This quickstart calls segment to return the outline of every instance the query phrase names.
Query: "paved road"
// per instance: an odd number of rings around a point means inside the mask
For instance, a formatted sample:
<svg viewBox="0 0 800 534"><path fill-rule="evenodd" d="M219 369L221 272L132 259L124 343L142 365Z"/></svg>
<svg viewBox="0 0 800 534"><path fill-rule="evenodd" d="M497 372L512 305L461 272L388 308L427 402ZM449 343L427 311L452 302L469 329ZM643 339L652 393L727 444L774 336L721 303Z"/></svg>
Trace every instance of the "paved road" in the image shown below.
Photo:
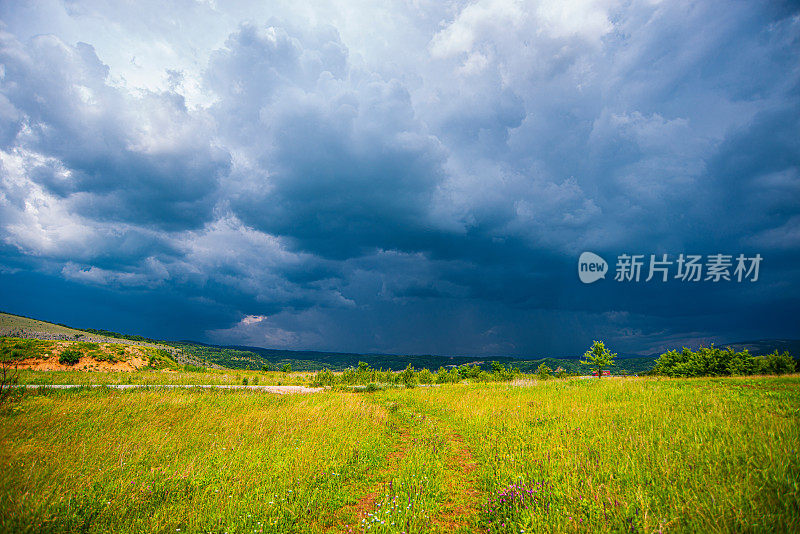
<svg viewBox="0 0 800 534"><path fill-rule="evenodd" d="M118 384L102 385L98 384L86 385L72 385L59 384L55 385L20 385L15 387L23 387L29 389L47 388L48 389L69 389L85 387L106 387L116 389L159 388L170 388L183 389L192 388L215 389L238 389L253 390L279 394L298 394L322 392L324 388L311 388L304 386L288 386L266 385L262 386L228 385L183 385L167 384L163 385L155 384L150 385L144 384Z"/></svg>

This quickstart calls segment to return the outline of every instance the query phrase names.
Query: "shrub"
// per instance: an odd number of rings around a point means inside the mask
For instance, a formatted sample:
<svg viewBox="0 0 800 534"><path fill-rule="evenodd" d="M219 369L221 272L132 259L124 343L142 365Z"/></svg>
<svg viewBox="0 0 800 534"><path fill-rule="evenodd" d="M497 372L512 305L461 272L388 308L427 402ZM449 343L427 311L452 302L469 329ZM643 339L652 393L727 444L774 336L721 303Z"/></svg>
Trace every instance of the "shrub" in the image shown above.
<svg viewBox="0 0 800 534"><path fill-rule="evenodd" d="M737 353L730 348L723 352L729 352L728 361L729 374L737 376L756 374L760 369L760 367L757 359L750 355L747 350Z"/></svg>
<svg viewBox="0 0 800 534"><path fill-rule="evenodd" d="M444 367L440 367L437 371L435 380L437 384L443 384L449 382L449 374Z"/></svg>
<svg viewBox="0 0 800 534"><path fill-rule="evenodd" d="M453 367L448 373L450 382L455 383L460 382L461 378L460 374L457 368Z"/></svg>
<svg viewBox="0 0 800 534"><path fill-rule="evenodd" d="M246 377L245 376L242 380L242 385L248 385L248 378Z"/></svg>
<svg viewBox="0 0 800 534"><path fill-rule="evenodd" d="M106 362L115 363L118 361L114 354L109 354L99 351L94 351L87 354L86 355L100 362Z"/></svg>
<svg viewBox="0 0 800 534"><path fill-rule="evenodd" d="M464 379L468 377L468 374L470 370L470 366L466 365L467 364L463 364L459 366L458 366L457 370L459 374L461 379Z"/></svg>
<svg viewBox="0 0 800 534"><path fill-rule="evenodd" d="M546 380L550 378L552 370L550 367L543 363L538 366L537 371L537 378L541 380Z"/></svg>
<svg viewBox="0 0 800 534"><path fill-rule="evenodd" d="M330 369L326 368L316 373L310 384L314 387L333 386L335 381L335 376Z"/></svg>
<svg viewBox="0 0 800 534"><path fill-rule="evenodd" d="M461 376L459 373L458 369L454 367L449 370L441 366L437 371L435 379L437 384L453 383L457 383L461 380Z"/></svg>
<svg viewBox="0 0 800 534"><path fill-rule="evenodd" d="M340 378L341 383L346 384L353 384L357 383L358 379L357 371L352 369L348 368L342 374Z"/></svg>
<svg viewBox="0 0 800 534"><path fill-rule="evenodd" d="M291 363L287 363L283 365L282 370L284 373L288 373L292 372L292 367Z"/></svg>
<svg viewBox="0 0 800 534"><path fill-rule="evenodd" d="M357 368L355 370L349 369L345 371L342 378L343 382L350 384L366 384L373 382L381 381L383 378L383 372L379 370L370 367L368 363L360 361Z"/></svg>
<svg viewBox="0 0 800 534"><path fill-rule="evenodd" d="M400 381L408 388L413 388L416 384L418 379L412 365L408 364L404 371L400 372Z"/></svg>
<svg viewBox="0 0 800 534"><path fill-rule="evenodd" d="M518 369L514 369L513 367L509 366L508 368L504 367L500 362L493 361L491 365L492 371L492 375L491 379L497 381L508 381L513 380L514 376L518 373Z"/></svg>
<svg viewBox="0 0 800 534"><path fill-rule="evenodd" d="M461 378L462 379L466 378L473 379L477 379L482 369L477 365L473 365L463 364L458 367L458 372Z"/></svg>
<svg viewBox="0 0 800 534"><path fill-rule="evenodd" d="M736 352L731 348L721 349L712 346L699 348L696 352L684 347L680 352L673 350L667 351L658 358L651 374L672 377L726 376L739 375L749 375L761 373L770 374L782 374L794 371L796 365L792 357L786 352L780 354L776 351L771 354L761 357L752 356L747 350Z"/></svg>
<svg viewBox="0 0 800 534"><path fill-rule="evenodd" d="M763 356L760 362L761 372L768 374L778 374L776 375L791 373L795 371L797 367L797 364L790 354L786 350L780 355L776 349L773 353Z"/></svg>
<svg viewBox="0 0 800 534"><path fill-rule="evenodd" d="M172 358L172 354L168 351L163 349L156 349L150 348L147 352L149 359L149 367L154 369L177 368L178 366ZM206 368L193 366L196 372L205 372ZM124 360L124 348L121 354Z"/></svg>
<svg viewBox="0 0 800 534"><path fill-rule="evenodd" d="M418 375L418 379L419 383L424 384L433 384L436 380L432 372L426 368L419 371Z"/></svg>
<svg viewBox="0 0 800 534"><path fill-rule="evenodd" d="M566 378L567 374L564 368L559 366L555 371L555 376L560 379L562 378Z"/></svg>
<svg viewBox="0 0 800 534"><path fill-rule="evenodd" d="M81 352L75 349L68 348L62 351L59 357L59 363L66 365L73 365L77 364L80 360L81 356Z"/></svg>

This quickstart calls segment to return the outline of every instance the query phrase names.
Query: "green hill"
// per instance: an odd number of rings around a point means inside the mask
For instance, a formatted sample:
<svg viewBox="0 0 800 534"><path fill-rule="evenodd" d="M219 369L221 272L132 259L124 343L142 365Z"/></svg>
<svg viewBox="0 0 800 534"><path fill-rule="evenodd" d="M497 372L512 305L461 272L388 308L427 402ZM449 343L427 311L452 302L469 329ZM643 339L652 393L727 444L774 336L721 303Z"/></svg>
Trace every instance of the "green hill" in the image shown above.
<svg viewBox="0 0 800 534"><path fill-rule="evenodd" d="M76 340L94 342L122 342L166 349L181 363L237 369L261 369L266 366L272 369L279 369L289 363L294 371L312 371L326 368L336 371L357 367L359 362L366 362L374 369L401 370L410 364L416 369L427 368L434 371L440 367L450 367L464 365L476 365L490 371L492 361L497 361L508 367L516 367L527 373L533 373L542 362L554 370L561 366L568 374L588 374L588 367L579 363L580 354L570 358L538 357L484 357L425 355L367 354L318 351L300 351L243 346L221 346L190 341L169 341L146 338L141 336L96 329L79 329L6 313L0 313L0 336L46 339ZM800 340L760 340L721 345L733 347L738 350L746 348L754 355L767 354L777 349L781 352L787 350L796 356L800 353ZM658 355L640 356L621 355L612 369L613 374L641 375L651 370Z"/></svg>

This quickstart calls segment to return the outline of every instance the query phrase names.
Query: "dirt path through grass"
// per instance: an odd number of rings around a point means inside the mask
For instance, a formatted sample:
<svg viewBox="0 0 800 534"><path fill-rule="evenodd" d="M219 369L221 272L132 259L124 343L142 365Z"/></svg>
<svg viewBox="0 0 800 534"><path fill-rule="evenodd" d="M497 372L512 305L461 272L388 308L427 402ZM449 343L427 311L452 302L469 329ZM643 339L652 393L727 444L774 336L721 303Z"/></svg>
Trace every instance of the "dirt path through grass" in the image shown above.
<svg viewBox="0 0 800 534"><path fill-rule="evenodd" d="M448 478L448 497L442 509L435 519L435 523L445 532L477 532L475 526L480 505L480 494L475 487L476 481L474 475L477 465L475 458L461 435L452 430L446 437L450 454L446 462Z"/></svg>
<svg viewBox="0 0 800 534"><path fill-rule="evenodd" d="M411 435L408 427L400 426L397 430L399 434L397 446L386 458L385 467L379 475L380 482L372 488L375 490L365 494L355 503L346 507L342 517L356 517L346 524L341 528L342 532L347 533L359 531L361 523L375 508L376 501L381 495L387 493L387 486L407 455L410 447Z"/></svg>
<svg viewBox="0 0 800 534"><path fill-rule="evenodd" d="M409 532L476 532L481 494L475 489L477 464L470 448L461 434L446 421L430 412L424 404L404 402L401 397L396 399L399 409L395 415L404 427L397 449L388 457L386 475L375 490L364 495L353 507L358 519L357 528L347 525L343 532L377 532L382 533Z"/></svg>

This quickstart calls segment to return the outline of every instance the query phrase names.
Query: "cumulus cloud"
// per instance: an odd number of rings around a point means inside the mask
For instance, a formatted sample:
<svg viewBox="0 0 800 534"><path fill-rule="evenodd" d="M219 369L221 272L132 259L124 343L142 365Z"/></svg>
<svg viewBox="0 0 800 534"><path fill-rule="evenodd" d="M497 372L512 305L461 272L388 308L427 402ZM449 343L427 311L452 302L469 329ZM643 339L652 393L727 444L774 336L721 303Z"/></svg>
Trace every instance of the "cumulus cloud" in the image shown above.
<svg viewBox="0 0 800 534"><path fill-rule="evenodd" d="M203 116L189 113L180 94L166 92L135 95L109 85L109 68L100 61L91 45L80 42L71 47L53 35L36 36L23 44L7 32L0 35L0 61L3 65L4 75L0 90L19 117L12 141L5 148L24 158L25 176L51 194L66 199L71 212L97 219L121 221L173 229L197 227L210 218L219 179L229 168L229 155L213 143L208 123Z"/></svg>

